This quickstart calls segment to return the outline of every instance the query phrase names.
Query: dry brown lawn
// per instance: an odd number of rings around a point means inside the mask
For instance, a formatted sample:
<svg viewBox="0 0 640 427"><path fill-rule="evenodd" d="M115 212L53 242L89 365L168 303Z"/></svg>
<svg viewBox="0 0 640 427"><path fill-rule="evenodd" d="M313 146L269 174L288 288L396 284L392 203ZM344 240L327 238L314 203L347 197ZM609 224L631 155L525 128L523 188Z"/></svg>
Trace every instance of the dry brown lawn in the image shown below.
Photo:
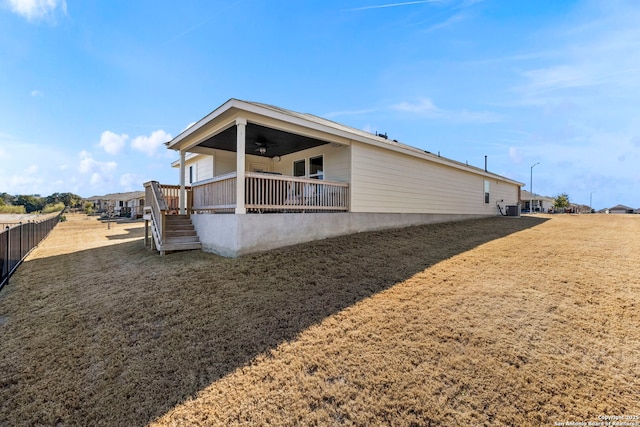
<svg viewBox="0 0 640 427"><path fill-rule="evenodd" d="M0 294L0 425L117 426L236 425L552 425L564 422L597 422L600 416L640 416L640 216L599 215L498 218L346 236L231 260L196 251L159 257L143 248L141 223L106 224L72 214L30 256Z"/></svg>

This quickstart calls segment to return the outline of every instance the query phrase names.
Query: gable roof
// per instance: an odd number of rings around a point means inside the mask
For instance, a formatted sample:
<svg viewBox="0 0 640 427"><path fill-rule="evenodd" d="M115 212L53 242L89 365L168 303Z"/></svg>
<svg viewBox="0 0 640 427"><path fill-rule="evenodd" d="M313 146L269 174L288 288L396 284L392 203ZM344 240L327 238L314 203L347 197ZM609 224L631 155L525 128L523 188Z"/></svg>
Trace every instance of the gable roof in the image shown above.
<svg viewBox="0 0 640 427"><path fill-rule="evenodd" d="M521 200L540 200L544 201L555 202L554 198L537 194L533 194L530 192L525 190L521 190Z"/></svg>
<svg viewBox="0 0 640 427"><path fill-rule="evenodd" d="M167 148L177 150L187 149L198 144L188 138L207 125L219 119L221 123L217 123L221 129L226 129L231 121L244 112L261 116L342 138L367 144L421 158L476 174L508 182L520 186L524 184L481 168L457 161L393 140L338 123L334 121L307 113L301 113L268 104L232 98L166 143Z"/></svg>
<svg viewBox="0 0 640 427"><path fill-rule="evenodd" d="M630 207L623 205L619 204L617 205L608 209L611 211L612 210L618 210L633 211L634 209Z"/></svg>
<svg viewBox="0 0 640 427"><path fill-rule="evenodd" d="M135 192L117 193L112 193L101 196L93 196L85 199L85 200L92 201L104 200L113 201L127 201L135 199L144 198L145 196L145 191L133 191Z"/></svg>

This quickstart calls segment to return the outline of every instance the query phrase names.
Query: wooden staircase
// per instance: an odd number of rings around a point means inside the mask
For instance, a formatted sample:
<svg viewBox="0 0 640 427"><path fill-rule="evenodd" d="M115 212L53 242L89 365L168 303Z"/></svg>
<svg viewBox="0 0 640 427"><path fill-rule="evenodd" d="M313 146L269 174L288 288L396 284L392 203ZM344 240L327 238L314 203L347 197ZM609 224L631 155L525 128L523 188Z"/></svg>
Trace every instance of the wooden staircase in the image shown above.
<svg viewBox="0 0 640 427"><path fill-rule="evenodd" d="M149 246L153 250L157 250L162 256L168 252L188 250L203 249L189 215L178 215L179 205L179 186L164 186L155 181L145 182L145 202L143 219L145 219L145 246ZM189 206L190 192L187 192L187 201ZM149 234L149 223L151 233Z"/></svg>
<svg viewBox="0 0 640 427"><path fill-rule="evenodd" d="M166 229L165 239L162 243L160 250L160 252L188 250L201 249L202 247L194 227L189 216L187 215L166 215L165 225Z"/></svg>

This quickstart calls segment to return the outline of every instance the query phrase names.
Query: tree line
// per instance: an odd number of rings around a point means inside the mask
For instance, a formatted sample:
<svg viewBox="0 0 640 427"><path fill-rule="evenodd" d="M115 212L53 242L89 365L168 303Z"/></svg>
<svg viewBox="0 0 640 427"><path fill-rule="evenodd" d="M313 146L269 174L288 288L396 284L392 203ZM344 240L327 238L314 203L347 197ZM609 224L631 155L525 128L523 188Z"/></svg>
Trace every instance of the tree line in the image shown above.
<svg viewBox="0 0 640 427"><path fill-rule="evenodd" d="M26 213L43 212L61 210L65 207L74 208L81 208L83 205L81 196L71 193L54 193L45 197L38 195L11 195L4 192L0 194L0 213Z"/></svg>

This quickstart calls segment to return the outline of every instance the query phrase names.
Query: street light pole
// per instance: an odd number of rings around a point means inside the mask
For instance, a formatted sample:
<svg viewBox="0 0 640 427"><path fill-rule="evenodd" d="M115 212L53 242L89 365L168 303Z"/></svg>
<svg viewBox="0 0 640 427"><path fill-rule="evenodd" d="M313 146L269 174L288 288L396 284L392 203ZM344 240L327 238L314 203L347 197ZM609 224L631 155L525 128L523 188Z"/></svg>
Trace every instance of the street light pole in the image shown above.
<svg viewBox="0 0 640 427"><path fill-rule="evenodd" d="M592 206L592 195L597 191L592 191L594 192L590 192L590 202L589 206L592 212L594 210Z"/></svg>
<svg viewBox="0 0 640 427"><path fill-rule="evenodd" d="M533 212L533 197L534 197L532 185L532 173L533 169L536 165L540 164L540 162L536 162L538 163L533 164L530 169L531 169L530 182L531 199L530 200L530 212Z"/></svg>

